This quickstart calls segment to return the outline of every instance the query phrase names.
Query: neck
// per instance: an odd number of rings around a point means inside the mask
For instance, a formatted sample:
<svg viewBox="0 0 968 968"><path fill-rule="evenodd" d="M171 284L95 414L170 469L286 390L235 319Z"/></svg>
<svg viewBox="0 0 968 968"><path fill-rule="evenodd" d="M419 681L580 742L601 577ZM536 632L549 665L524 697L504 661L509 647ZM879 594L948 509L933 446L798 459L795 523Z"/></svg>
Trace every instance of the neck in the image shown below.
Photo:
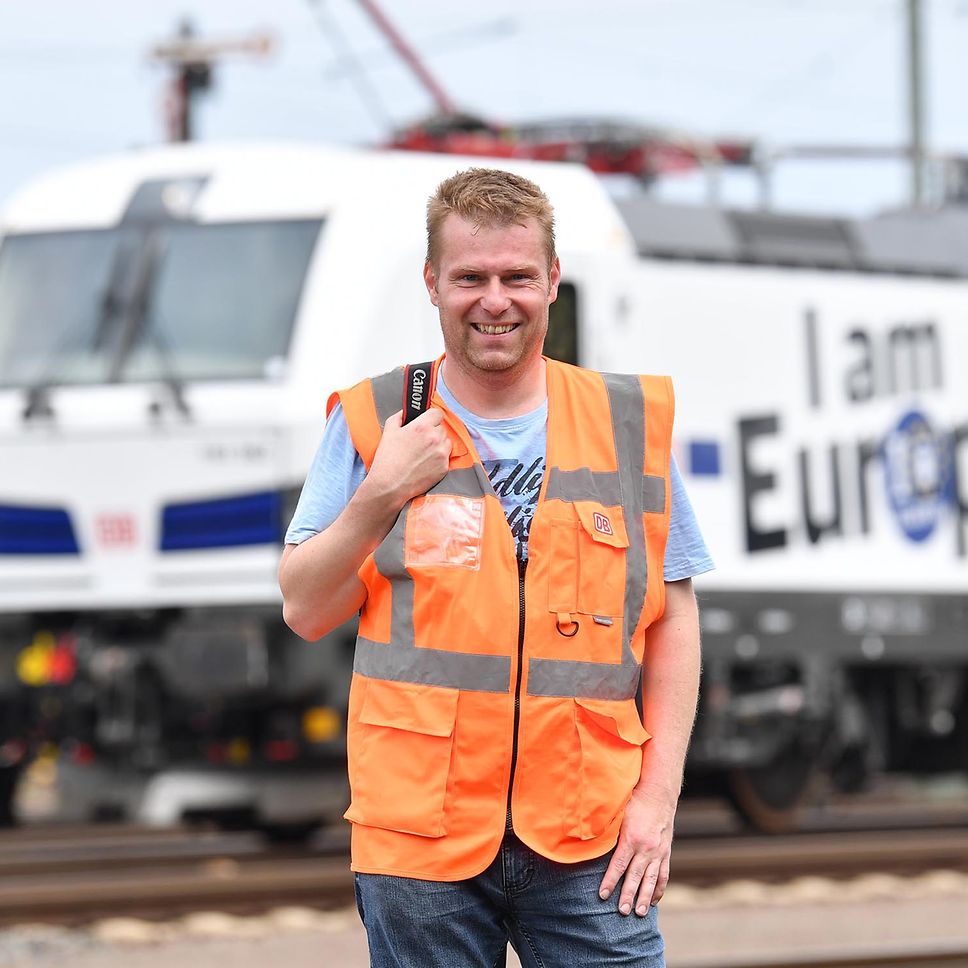
<svg viewBox="0 0 968 968"><path fill-rule="evenodd" d="M488 419L515 417L530 412L540 406L547 396L546 368L544 359L540 356L529 362L524 370L490 372L484 371L468 371L445 357L441 367L447 387L460 404L473 413Z"/></svg>

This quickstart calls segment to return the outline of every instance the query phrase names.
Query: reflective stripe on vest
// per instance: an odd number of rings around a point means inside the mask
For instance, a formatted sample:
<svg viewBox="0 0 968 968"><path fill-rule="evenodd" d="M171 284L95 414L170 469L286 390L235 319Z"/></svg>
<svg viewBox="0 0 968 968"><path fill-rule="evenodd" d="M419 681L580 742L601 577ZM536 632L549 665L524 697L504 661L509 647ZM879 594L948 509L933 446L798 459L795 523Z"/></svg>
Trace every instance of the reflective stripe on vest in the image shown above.
<svg viewBox="0 0 968 968"><path fill-rule="evenodd" d="M641 670L632 651L631 640L644 608L647 582L647 563L643 513L665 511L665 481L660 477L644 474L645 418L644 397L638 376L602 373L608 397L618 470L614 472L593 471L589 468L566 471L549 467L545 500L559 500L568 503L590 500L609 506L622 506L629 543L627 550L621 661L617 664L561 659L530 658L527 693L534 696L627 699L636 696ZM355 673L372 678L487 692L507 693L510 689L510 657L421 648L416 645L413 612L414 583L404 564L408 504L403 508L388 536L374 554L374 565L391 585L391 627L389 644L358 637L354 665ZM479 497L493 492L482 464L452 470L428 492ZM370 380L376 412L381 425L401 407L404 374L402 367Z"/></svg>
<svg viewBox="0 0 968 968"><path fill-rule="evenodd" d="M371 384L375 407L381 428L388 418L401 409L404 373L403 367L399 367L389 372L371 380Z"/></svg>
<svg viewBox="0 0 968 968"><path fill-rule="evenodd" d="M416 646L413 613L414 584L405 566L405 537L409 503L401 512L387 537L373 555L377 569L391 584L391 633L389 645L358 636L354 661L354 672L374 678L487 692L507 693L510 688L510 657L420 648ZM483 468L478 466L449 471L441 481L427 492L482 498L487 486Z"/></svg>
<svg viewBox="0 0 968 968"><path fill-rule="evenodd" d="M644 475L645 409L641 384L637 375L603 374L608 395L618 472L592 472L587 469L565 472L552 467L546 499L556 498L565 502L592 500L611 506L622 505L629 544L627 551L621 663L616 665L576 660L533 658L529 659L528 694L536 696L577 697L618 700L635 697L640 677L640 666L631 650L631 639L644 607L647 578L647 563L643 512L664 512L665 487L663 478Z"/></svg>

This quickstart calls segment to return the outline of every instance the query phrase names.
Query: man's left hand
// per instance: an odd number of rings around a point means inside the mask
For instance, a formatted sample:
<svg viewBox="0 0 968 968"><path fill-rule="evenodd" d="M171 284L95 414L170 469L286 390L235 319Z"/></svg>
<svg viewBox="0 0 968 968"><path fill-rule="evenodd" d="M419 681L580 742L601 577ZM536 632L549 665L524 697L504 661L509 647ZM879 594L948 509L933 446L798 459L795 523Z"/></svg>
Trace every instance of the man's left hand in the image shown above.
<svg viewBox="0 0 968 968"><path fill-rule="evenodd" d="M610 897L621 879L622 885L618 906L621 914L629 914L634 908L637 915L645 915L662 897L669 879L673 827L676 803L636 789L627 805L617 844L599 889L600 896L604 899Z"/></svg>

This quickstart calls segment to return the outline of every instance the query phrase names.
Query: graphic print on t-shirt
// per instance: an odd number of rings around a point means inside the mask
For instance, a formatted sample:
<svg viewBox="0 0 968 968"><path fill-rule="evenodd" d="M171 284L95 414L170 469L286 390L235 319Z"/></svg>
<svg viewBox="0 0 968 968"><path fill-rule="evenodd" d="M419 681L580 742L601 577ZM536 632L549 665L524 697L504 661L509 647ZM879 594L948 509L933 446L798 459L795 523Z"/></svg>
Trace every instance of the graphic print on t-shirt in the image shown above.
<svg viewBox="0 0 968 968"><path fill-rule="evenodd" d="M528 464L510 459L484 459L482 463L494 490L501 502L515 541L517 557L522 559L527 557L527 545L530 526L536 505L546 465L541 457L536 457Z"/></svg>

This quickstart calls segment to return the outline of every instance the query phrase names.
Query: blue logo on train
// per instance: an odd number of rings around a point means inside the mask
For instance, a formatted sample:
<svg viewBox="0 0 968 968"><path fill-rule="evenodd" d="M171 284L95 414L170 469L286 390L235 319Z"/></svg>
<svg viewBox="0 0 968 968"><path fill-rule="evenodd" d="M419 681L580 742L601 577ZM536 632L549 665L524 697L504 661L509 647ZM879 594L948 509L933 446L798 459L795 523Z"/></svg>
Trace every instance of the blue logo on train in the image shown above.
<svg viewBox="0 0 968 968"><path fill-rule="evenodd" d="M953 444L951 434L934 431L927 417L919 411L913 410L904 415L884 439L881 453L889 504L902 531L912 542L922 542L931 536L946 510L954 502L954 477Z"/></svg>

